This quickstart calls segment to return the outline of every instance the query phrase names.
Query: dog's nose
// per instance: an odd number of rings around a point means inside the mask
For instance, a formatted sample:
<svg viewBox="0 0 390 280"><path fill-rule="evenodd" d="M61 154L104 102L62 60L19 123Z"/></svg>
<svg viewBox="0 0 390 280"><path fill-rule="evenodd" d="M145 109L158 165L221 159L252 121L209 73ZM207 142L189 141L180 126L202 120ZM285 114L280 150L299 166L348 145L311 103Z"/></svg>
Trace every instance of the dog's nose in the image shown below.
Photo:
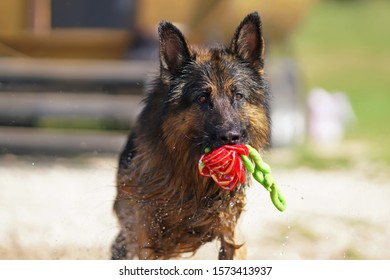
<svg viewBox="0 0 390 280"><path fill-rule="evenodd" d="M232 145L237 144L241 142L241 135L239 132L235 131L224 131L219 133L219 138L221 142L225 145Z"/></svg>

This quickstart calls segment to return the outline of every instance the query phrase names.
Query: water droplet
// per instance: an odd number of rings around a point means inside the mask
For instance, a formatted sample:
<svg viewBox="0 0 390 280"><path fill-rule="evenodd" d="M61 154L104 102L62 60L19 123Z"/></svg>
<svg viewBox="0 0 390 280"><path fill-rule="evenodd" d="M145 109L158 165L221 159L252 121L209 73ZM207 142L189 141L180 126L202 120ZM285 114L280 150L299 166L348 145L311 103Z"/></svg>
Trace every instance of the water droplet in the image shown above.
<svg viewBox="0 0 390 280"><path fill-rule="evenodd" d="M32 162L32 166L36 165L34 164L36 163Z"/></svg>

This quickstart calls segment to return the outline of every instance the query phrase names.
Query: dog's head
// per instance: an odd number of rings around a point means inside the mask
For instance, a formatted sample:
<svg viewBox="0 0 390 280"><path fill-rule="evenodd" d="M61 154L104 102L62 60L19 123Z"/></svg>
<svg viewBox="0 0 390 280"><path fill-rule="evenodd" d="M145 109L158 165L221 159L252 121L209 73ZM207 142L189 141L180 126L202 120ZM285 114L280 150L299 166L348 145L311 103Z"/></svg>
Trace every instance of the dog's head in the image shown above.
<svg viewBox="0 0 390 280"><path fill-rule="evenodd" d="M267 85L263 78L264 70L264 44L261 27L261 21L258 13L252 13L245 17L237 29L228 47L200 48L189 46L183 35L175 26L168 22L162 21L159 26L160 46L160 81L166 90L163 98L164 118L162 125L164 138L170 148L177 148L188 142L192 148L201 152L205 147L216 148L225 144L239 144L248 143L259 149L264 148L269 141L270 125L269 117Z"/></svg>

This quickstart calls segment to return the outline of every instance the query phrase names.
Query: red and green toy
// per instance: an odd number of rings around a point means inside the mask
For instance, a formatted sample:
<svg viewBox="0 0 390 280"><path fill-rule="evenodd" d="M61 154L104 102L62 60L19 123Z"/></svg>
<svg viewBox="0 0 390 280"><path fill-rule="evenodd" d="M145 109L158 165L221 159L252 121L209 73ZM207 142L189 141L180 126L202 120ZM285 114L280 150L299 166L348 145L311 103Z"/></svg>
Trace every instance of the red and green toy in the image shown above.
<svg viewBox="0 0 390 280"><path fill-rule="evenodd" d="M205 152L200 159L198 165L198 171L200 175L207 177L211 177L217 185L224 189L232 191L241 183L244 183L245 179L245 170L252 174L255 180L265 187L270 193L271 199L276 208L280 211L284 211L286 206L285 200L276 186L275 181L271 174L271 169L269 165L263 161L258 151L249 145L225 145L212 151L208 148L205 149Z"/></svg>

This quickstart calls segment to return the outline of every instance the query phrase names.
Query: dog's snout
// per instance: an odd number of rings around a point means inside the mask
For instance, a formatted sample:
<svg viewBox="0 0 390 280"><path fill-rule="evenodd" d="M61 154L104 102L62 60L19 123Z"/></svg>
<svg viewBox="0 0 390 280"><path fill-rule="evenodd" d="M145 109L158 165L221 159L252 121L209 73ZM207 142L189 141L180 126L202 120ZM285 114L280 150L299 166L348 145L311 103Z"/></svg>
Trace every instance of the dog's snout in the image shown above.
<svg viewBox="0 0 390 280"><path fill-rule="evenodd" d="M219 134L219 140L224 144L228 144L233 145L231 144L236 144L240 143L242 138L241 133L237 131L228 130L226 131L221 131Z"/></svg>

